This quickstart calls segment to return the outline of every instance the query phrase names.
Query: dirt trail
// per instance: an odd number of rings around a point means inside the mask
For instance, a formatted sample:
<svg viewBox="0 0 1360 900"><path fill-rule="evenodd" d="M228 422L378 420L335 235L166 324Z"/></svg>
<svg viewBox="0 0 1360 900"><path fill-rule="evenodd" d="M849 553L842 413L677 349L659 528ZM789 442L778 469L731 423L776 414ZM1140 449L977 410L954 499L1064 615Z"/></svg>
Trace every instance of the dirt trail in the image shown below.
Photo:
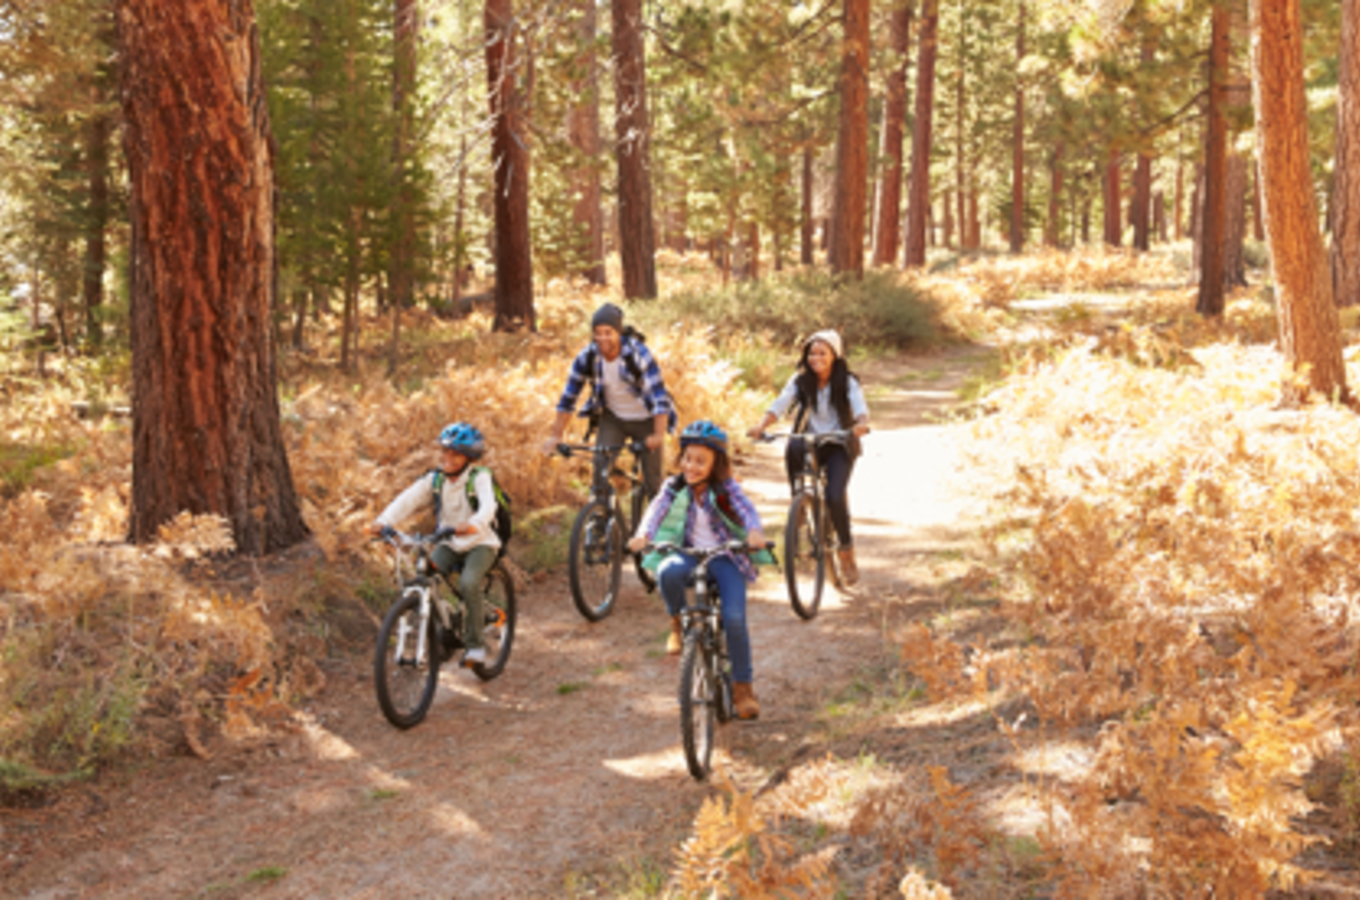
<svg viewBox="0 0 1360 900"><path fill-rule="evenodd" d="M58 815L0 810L0 844L11 874L0 895L48 898L125 897L548 897L657 884L710 788L687 777L679 743L675 660L663 654L666 621L658 597L644 594L630 573L618 607L608 620L592 626L575 613L562 575L522 592L515 650L504 676L486 685L460 671L446 671L427 722L406 733L388 727L374 701L367 658L330 660L327 687L300 715L301 732L206 762L185 758L156 761L120 784L102 782L79 789ZM844 598L829 588L819 618L808 624L792 615L778 573L766 572L752 591L749 614L762 719L721 728L719 764L753 787L812 755L818 710L859 672L890 660L875 610L883 596L908 597L920 587L929 560L956 545L967 528L967 512L947 491L954 474L956 428L936 421L982 353L961 350L934 357L881 361L866 368L874 425L851 487L863 584ZM765 448L738 471L776 537L788 497L777 448Z"/></svg>

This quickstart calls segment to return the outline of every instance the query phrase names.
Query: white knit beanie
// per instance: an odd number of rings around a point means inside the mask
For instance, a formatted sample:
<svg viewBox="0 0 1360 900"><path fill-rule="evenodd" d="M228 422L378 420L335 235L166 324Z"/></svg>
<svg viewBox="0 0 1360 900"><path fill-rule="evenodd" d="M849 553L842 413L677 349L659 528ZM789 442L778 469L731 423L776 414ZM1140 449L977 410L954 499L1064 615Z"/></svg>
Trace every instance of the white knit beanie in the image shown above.
<svg viewBox="0 0 1360 900"><path fill-rule="evenodd" d="M842 342L838 333L832 329L827 329L815 333L808 337L804 342L805 348L815 341L821 341L827 344L833 351L836 357L839 358L843 356Z"/></svg>

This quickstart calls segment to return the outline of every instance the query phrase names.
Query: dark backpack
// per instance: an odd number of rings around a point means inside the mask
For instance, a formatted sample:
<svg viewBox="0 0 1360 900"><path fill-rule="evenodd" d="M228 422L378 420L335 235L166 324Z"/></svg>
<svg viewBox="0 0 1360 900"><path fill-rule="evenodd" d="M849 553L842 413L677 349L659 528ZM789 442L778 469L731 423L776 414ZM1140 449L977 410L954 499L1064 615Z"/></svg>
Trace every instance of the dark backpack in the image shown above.
<svg viewBox="0 0 1360 900"><path fill-rule="evenodd" d="M493 529L500 539L501 545L498 551L498 559L504 555L513 533L513 524L510 497L499 484L488 467L474 466L470 470L466 484L467 494L474 515L478 510L479 501L476 492L475 479L482 470L491 474L497 509L493 522ZM437 526L441 507L442 489L446 475L442 469L432 470L433 476L434 509Z"/></svg>
<svg viewBox="0 0 1360 900"><path fill-rule="evenodd" d="M732 523L740 523L741 519L724 484L712 483L710 487L714 494L716 505L720 513ZM677 474L672 477L670 484L672 492L676 494L687 485L683 474Z"/></svg>

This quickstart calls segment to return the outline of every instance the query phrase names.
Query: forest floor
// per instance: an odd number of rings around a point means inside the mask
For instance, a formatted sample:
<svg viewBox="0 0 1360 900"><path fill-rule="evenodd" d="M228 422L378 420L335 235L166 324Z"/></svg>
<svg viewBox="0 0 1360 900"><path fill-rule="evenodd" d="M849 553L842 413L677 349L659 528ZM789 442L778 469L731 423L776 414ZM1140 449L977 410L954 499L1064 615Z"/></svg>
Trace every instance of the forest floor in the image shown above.
<svg viewBox="0 0 1360 900"><path fill-rule="evenodd" d="M676 660L663 654L666 624L658 596L645 594L631 573L614 615L598 625L585 622L571 606L563 570L522 589L515 651L503 676L485 685L457 669L445 671L429 718L410 732L392 729L377 710L362 632L350 650L323 661L328 684L296 716L292 727L201 760L187 755L163 759L73 790L45 808L6 811L0 823L0 851L8 875L0 894L33 897L376 897L398 892L416 897L661 896L701 803L718 789L688 777L679 743ZM832 848L841 896L860 896L880 856L848 835L848 814L864 790L926 763L941 765L976 794L1004 802L1021 778L995 720L987 710L925 708L901 672L893 636L904 621L952 616L962 629L987 628L987 600L970 595L965 580L976 519L955 491L961 425L946 419L967 379L986 366L990 350L972 346L919 357L883 358L863 366L875 423L851 486L862 583L842 596L829 586L819 617L804 623L789 608L781 577L767 571L752 591L749 615L762 717L720 729L717 766L746 792L774 789L804 766L837 766L844 775L840 814L827 809L808 825L806 847ZM741 460L737 474L758 503L772 538L780 535L788 493L777 446ZM968 894L1010 896L1022 889L1030 844L1023 841L1004 857L1018 862ZM1038 812L1011 805L1013 831L1033 831Z"/></svg>

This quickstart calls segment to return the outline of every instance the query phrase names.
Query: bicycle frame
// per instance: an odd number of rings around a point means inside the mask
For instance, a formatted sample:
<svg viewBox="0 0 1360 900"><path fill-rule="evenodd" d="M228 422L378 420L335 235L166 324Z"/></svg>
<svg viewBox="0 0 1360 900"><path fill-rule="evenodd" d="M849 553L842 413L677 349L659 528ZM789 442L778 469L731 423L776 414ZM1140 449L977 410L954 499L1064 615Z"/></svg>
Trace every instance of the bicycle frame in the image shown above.
<svg viewBox="0 0 1360 900"><path fill-rule="evenodd" d="M437 579L432 581L430 574L434 569L429 557L430 546L447 537L450 532L442 530L427 537L405 533L392 529L383 537L393 548L394 577L402 594L409 589L418 590L420 597L418 619L420 634L427 630L432 608L444 629L452 629L454 606L445 598L438 596ZM404 659L408 640L416 631L403 619L399 625L397 639L397 656ZM415 643L415 665L418 667L426 663L427 641L416 638ZM415 573L408 577L407 571Z"/></svg>

